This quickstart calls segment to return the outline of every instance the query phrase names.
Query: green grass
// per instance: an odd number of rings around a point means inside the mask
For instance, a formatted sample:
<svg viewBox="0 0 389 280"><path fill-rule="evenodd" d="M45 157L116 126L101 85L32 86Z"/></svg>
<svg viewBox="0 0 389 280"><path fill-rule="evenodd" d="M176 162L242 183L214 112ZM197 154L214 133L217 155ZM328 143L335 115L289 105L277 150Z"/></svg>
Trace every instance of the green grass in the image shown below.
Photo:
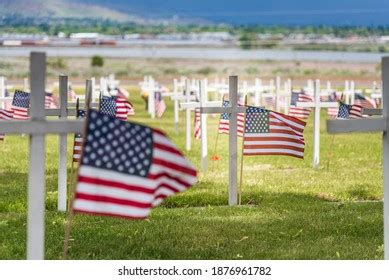
<svg viewBox="0 0 389 280"><path fill-rule="evenodd" d="M133 221L116 218L76 215L73 227L70 252L71 259L383 259L382 181L381 134L362 134L336 135L333 148L333 157L328 171L327 164L332 136L326 133L323 111L321 138L321 167L317 170L311 169L312 149L312 119L309 119L305 134L307 146L305 160L275 156L246 157L244 161L243 207L228 207L228 149L228 136L220 135L218 153L222 159L213 165L210 161L210 171L199 175L199 183L187 192L168 199L163 205L153 210L149 219L142 221ZM0 259L25 259L26 232L28 144L28 137L16 136L7 136L5 143L0 143L1 158L0 169ZM58 137L50 135L47 139L46 243L46 259L60 259L62 254L66 214L56 212L57 145ZM178 136L174 130L172 106L169 102L169 111L162 119L150 120L145 113L143 101L133 89L131 98L137 109L133 120L164 129L179 147L184 151L184 114L180 114L181 120ZM209 150L212 155L216 136L217 118L209 117ZM200 142L193 140L193 150L185 154L199 168ZM72 136L69 136L69 174L72 142Z"/></svg>

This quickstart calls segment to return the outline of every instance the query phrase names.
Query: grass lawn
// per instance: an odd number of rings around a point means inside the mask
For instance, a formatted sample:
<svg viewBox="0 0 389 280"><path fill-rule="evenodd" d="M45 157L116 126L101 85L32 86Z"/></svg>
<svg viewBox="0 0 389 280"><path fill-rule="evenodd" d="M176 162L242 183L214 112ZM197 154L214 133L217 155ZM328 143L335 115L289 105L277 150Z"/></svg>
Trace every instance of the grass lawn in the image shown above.
<svg viewBox="0 0 389 280"><path fill-rule="evenodd" d="M155 209L148 220L134 221L116 218L76 215L72 232L70 258L75 259L383 259L383 228L381 135L377 133L363 134L335 135L333 154L328 170L327 164L332 136L325 132L325 115L323 111L321 138L321 167L317 170L311 169L312 153L312 130L313 118L309 119L305 133L306 143L305 161L279 156L245 157L244 162L243 207L228 207L228 135L220 135L218 152L222 159L214 164L210 163L210 171L199 175L199 183L187 192L168 199L163 205ZM1 158L0 165L0 259L24 259L26 255L26 245L28 137L16 136L7 136L5 143L0 143ZM46 175L46 259L60 259L62 255L65 223L67 215L56 211L57 187L58 136L48 136L47 140ZM180 115L180 130L178 136L174 131L172 103L168 103L170 109L162 119L150 120L146 114L143 101L136 90L132 90L131 101L136 105L136 115L133 120L164 129L183 151L185 145L184 114ZM209 117L208 125L209 151L213 154L218 118ZM193 149L185 154L198 168L200 163L200 141L193 140ZM69 136L69 172L73 136Z"/></svg>

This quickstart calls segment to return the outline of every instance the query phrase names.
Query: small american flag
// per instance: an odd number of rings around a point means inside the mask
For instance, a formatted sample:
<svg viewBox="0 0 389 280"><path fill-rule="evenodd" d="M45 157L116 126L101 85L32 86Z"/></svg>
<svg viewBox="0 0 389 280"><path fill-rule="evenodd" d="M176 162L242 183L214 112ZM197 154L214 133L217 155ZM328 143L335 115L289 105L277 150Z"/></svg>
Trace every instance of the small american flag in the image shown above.
<svg viewBox="0 0 389 280"><path fill-rule="evenodd" d="M247 107L246 114L245 131L243 143L243 151L244 155L283 155L295 157L303 159L304 155L305 143L303 134L306 123L299 119L276 112L256 107Z"/></svg>
<svg viewBox="0 0 389 280"><path fill-rule="evenodd" d="M80 160L82 150L83 140L81 133L76 133L74 138L73 153L73 162L79 162ZM77 110L77 117L78 119L82 119L85 118L86 114L85 110Z"/></svg>
<svg viewBox="0 0 389 280"><path fill-rule="evenodd" d="M77 99L77 95L71 86L69 86L68 94L68 98L73 102L75 102Z"/></svg>
<svg viewBox="0 0 389 280"><path fill-rule="evenodd" d="M52 93L45 93L45 108L48 109L56 109L58 108L56 104Z"/></svg>
<svg viewBox="0 0 389 280"><path fill-rule="evenodd" d="M230 114L226 113L222 113L220 118L218 130L218 133L223 134L229 134L229 124ZM244 126L244 122L245 116L244 118L244 113L238 113L237 120L237 128L238 136L242 137L243 136ZM222 107L228 107L229 105L229 101L223 101ZM241 104L237 104L240 106L241 106Z"/></svg>
<svg viewBox="0 0 389 280"><path fill-rule="evenodd" d="M86 140L84 146L84 152L79 169L77 186L73 209L77 212L102 215L123 217L133 219L143 219L148 217L152 208L158 206L165 198L186 190L197 182L197 173L192 164L187 161L182 154L163 132L149 127L129 122L125 122L101 113L91 110L88 118Z"/></svg>
<svg viewBox="0 0 389 280"><path fill-rule="evenodd" d="M361 94L357 93L355 93L355 97L354 104L357 105L361 106L362 108L366 108L370 109L377 108L378 104L377 104L375 99L373 99L366 97Z"/></svg>
<svg viewBox="0 0 389 280"><path fill-rule="evenodd" d="M18 90L16 90L14 95L13 98L11 109L13 112L13 118L16 120L25 120L29 119L28 112L28 110L30 106L30 97L29 93Z"/></svg>
<svg viewBox="0 0 389 280"><path fill-rule="evenodd" d="M311 108L299 107L297 106L297 102L312 102L313 98L302 91L300 92L292 92L291 99L291 105L289 111L289 115L295 117L302 119L306 119L310 116Z"/></svg>
<svg viewBox="0 0 389 280"><path fill-rule="evenodd" d="M362 118L362 107L359 105L349 105L342 102L340 102L339 107L339 109L337 117L339 119L358 119Z"/></svg>
<svg viewBox="0 0 389 280"><path fill-rule="evenodd" d="M195 139L201 139L201 117L200 108L195 108L194 112L195 114L194 122L195 120L194 127L194 133Z"/></svg>
<svg viewBox="0 0 389 280"><path fill-rule="evenodd" d="M332 107L327 109L327 116L331 118L336 118L338 114L338 107ZM340 97L338 96L336 92L332 92L329 96L327 101L330 102L336 102L340 101Z"/></svg>
<svg viewBox="0 0 389 280"><path fill-rule="evenodd" d="M133 115L134 111L133 107L131 103L125 99L120 97L113 97L103 96L101 100L101 112L115 117L121 120L127 120L128 116L129 115Z"/></svg>
<svg viewBox="0 0 389 280"><path fill-rule="evenodd" d="M0 121L3 120L11 120L13 117L13 113L14 112L10 111L4 109L0 109ZM3 141L5 139L5 135L4 134L0 134L0 141Z"/></svg>
<svg viewBox="0 0 389 280"><path fill-rule="evenodd" d="M116 98L115 96L116 108L116 117L121 120L127 120L128 118L128 116L133 115L135 114L134 107L127 99L119 96L117 96Z"/></svg>
<svg viewBox="0 0 389 280"><path fill-rule="evenodd" d="M166 105L162 97L162 93L160 92L155 92L155 108L156 116L159 118L161 118L166 110Z"/></svg>

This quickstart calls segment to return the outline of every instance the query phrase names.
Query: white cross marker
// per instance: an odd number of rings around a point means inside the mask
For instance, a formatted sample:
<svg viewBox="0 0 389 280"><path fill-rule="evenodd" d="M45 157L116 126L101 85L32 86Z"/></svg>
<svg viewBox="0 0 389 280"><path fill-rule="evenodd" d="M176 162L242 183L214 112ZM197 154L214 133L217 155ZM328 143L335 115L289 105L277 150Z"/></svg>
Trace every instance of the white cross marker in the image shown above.
<svg viewBox="0 0 389 280"><path fill-rule="evenodd" d="M31 120L27 121L4 121L0 123L0 133L11 134L21 134L23 133L30 134L30 150L28 185L28 207L27 230L27 259L44 259L45 205L45 135L49 133L61 134L81 132L84 121L78 120L71 121L63 120L49 121L45 120L45 86L46 64L46 53L32 52L30 58L31 104Z"/></svg>
<svg viewBox="0 0 389 280"><path fill-rule="evenodd" d="M188 102L180 103L181 109L185 109L189 114L189 118L191 111L197 108L217 106L222 106L222 101L207 101L208 97L207 92L207 81L199 81L200 102ZM207 117L205 114L201 114L201 156L201 163L202 171L206 171L208 166L207 159L208 150L207 147ZM189 120L186 133L187 141L188 144L188 138L191 138L192 134L190 121ZM190 144L191 139L189 139Z"/></svg>
<svg viewBox="0 0 389 280"><path fill-rule="evenodd" d="M384 258L389 261L389 57L384 57L382 60L382 76L383 86L382 90L383 94L383 108L382 110L383 116L378 118L370 119L348 120L327 120L327 126L328 132L333 133L362 132L368 132L379 131L383 132L383 160L384 194L384 214L383 212L384 220Z"/></svg>
<svg viewBox="0 0 389 280"><path fill-rule="evenodd" d="M237 119L238 113L245 113L245 107L238 107L238 76L229 76L229 107L201 107L200 109L202 114L223 113L230 113L229 126L229 205L237 205L238 201L237 190L237 125Z"/></svg>
<svg viewBox="0 0 389 280"><path fill-rule="evenodd" d="M314 102L297 102L296 105L297 107L310 108L314 108L314 124L313 147L313 162L312 164L314 168L318 168L320 160L320 114L321 108L336 108L339 106L337 102L320 102L320 81L315 79L314 86Z"/></svg>

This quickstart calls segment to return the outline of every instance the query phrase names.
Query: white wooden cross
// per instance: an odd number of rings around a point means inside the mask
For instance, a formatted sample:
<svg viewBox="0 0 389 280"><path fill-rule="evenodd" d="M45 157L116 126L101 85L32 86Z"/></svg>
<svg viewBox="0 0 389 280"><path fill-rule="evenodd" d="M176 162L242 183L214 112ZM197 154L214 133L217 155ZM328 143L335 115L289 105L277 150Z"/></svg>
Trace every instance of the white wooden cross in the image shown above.
<svg viewBox="0 0 389 280"><path fill-rule="evenodd" d="M177 79L174 79L173 84L173 92L170 96L171 99L174 103L174 117L175 129L178 134L179 122L179 114L180 106L179 102L182 102L187 100L187 95L183 93L189 91L189 94L190 94L189 85L190 84L186 82L186 78L182 78L180 84ZM189 100L192 101L192 100L196 100L196 96L191 95L189 95Z"/></svg>
<svg viewBox="0 0 389 280"><path fill-rule="evenodd" d="M383 132L383 161L384 207L384 258L389 261L389 57L382 57L382 78L383 84L382 88L383 96L383 102L382 117L380 117L369 119L347 120L327 120L327 128L328 132L333 133L363 132Z"/></svg>
<svg viewBox="0 0 389 280"><path fill-rule="evenodd" d="M321 108L336 108L340 105L336 102L320 102L320 80L315 80L314 85L314 102L297 102L296 105L297 107L308 108L314 108L314 123L313 146L313 160L312 164L314 168L318 168L320 161L320 114Z"/></svg>
<svg viewBox="0 0 389 280"><path fill-rule="evenodd" d="M181 109L186 110L187 114L186 119L186 150L191 150L192 127L191 118L191 111L197 109L195 108L218 106L222 106L222 101L207 101L208 99L207 83L204 79L204 81L199 81L199 88L200 102L191 102L189 96L190 93L186 95L187 102L180 103ZM202 153L201 162L202 170L205 171L207 170L207 119L206 115L201 115L201 155ZM186 89L186 93L189 91Z"/></svg>
<svg viewBox="0 0 389 280"><path fill-rule="evenodd" d="M30 134L30 140L29 149L30 153L29 162L28 187L27 242L27 259L44 259L45 217L45 135L50 133L55 134L65 135L69 133L82 132L83 120L75 120L71 121L62 119L49 121L45 119L45 88L46 66L46 53L32 52L30 56L31 107L30 112L31 120L25 121L4 121L0 123L0 133L9 134Z"/></svg>
<svg viewBox="0 0 389 280"><path fill-rule="evenodd" d="M245 113L245 107L238 106L238 76L229 76L229 107L200 107L201 114L226 113L230 114L229 123L229 205L237 205L238 201L237 188L237 144L238 140L237 131L237 121L238 113Z"/></svg>

